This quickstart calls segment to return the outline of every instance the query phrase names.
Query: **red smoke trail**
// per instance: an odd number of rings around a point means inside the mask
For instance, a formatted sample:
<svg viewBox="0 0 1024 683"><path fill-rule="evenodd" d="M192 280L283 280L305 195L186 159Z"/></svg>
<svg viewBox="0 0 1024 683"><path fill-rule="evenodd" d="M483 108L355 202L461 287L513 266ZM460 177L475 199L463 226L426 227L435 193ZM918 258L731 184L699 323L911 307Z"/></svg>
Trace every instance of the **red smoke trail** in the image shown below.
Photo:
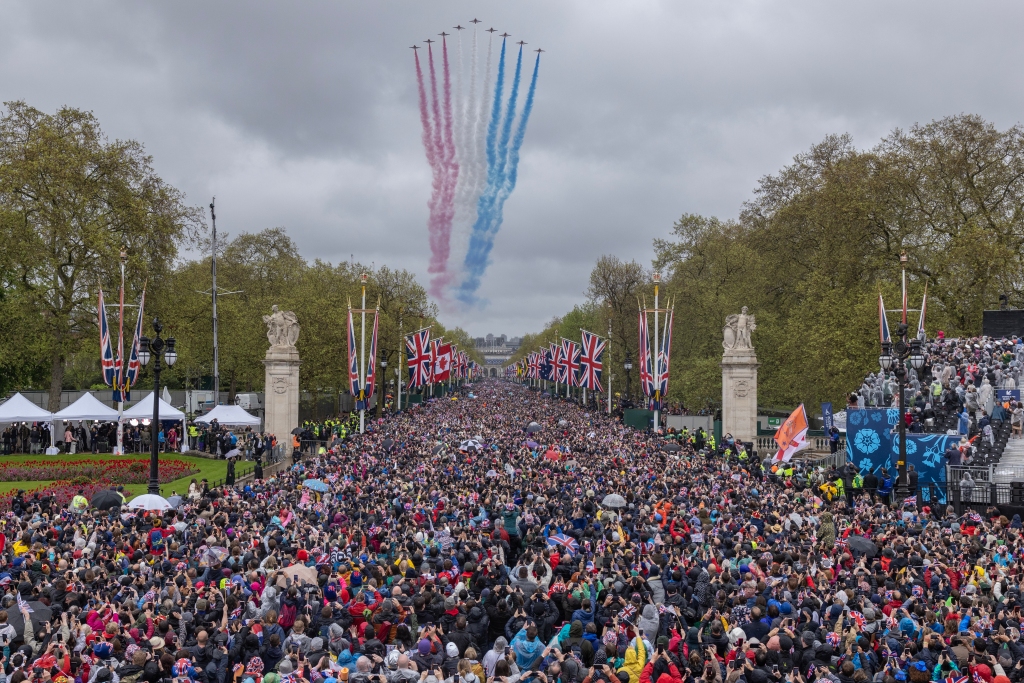
<svg viewBox="0 0 1024 683"><path fill-rule="evenodd" d="M436 120L436 128L440 129L443 123L443 161L445 172L441 194L439 198L437 233L433 238L438 247L438 255L443 262L437 276L431 280L431 292L441 299L445 287L451 279L451 275L447 272L447 263L450 252L450 241L452 225L455 213L455 206L454 202L459 170L456 153L453 129L453 106L452 102L450 68L446 41L443 37L443 91L444 103L443 120Z"/></svg>
<svg viewBox="0 0 1024 683"><path fill-rule="evenodd" d="M439 246L436 242L436 234L435 225L439 223L438 216L439 198L442 193L445 173L444 169L443 152L438 145L439 137L436 128L432 123L429 112L423 74L418 54L414 50L418 88L419 104L422 128L422 138L428 162L432 170L432 196L428 203L429 213L428 229L431 252L430 272L434 272L440 256ZM444 258L440 258L441 268L443 268Z"/></svg>

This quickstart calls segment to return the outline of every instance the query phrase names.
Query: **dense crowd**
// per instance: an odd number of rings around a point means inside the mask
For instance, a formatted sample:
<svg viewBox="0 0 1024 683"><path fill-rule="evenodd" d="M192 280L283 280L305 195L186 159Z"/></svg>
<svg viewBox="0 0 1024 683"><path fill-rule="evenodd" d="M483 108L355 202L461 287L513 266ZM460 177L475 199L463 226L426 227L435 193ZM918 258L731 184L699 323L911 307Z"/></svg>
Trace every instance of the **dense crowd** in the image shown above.
<svg viewBox="0 0 1024 683"><path fill-rule="evenodd" d="M0 630L5 683L24 681L262 683L520 683L732 683L881 682L1017 683L1024 680L1024 644L1020 643L1022 523L994 513L956 517L950 508L893 509L867 494L829 503L795 477L763 474L755 458L740 462L735 453L645 435L571 403L545 398L518 385L491 381L459 395L413 408L263 481L193 492L176 511L132 515L120 509L44 510L22 502L3 521Z"/></svg>
<svg viewBox="0 0 1024 683"><path fill-rule="evenodd" d="M1024 341L1016 337L1000 339L984 337L961 339L936 339L925 342L926 362L920 371L908 366L905 402L909 410L907 420L911 431L923 431L927 428L945 422L947 417L957 415L956 428L965 435L971 430L979 431L985 428L978 425L985 417L990 421L1010 420L1019 426L1024 415L1019 401L999 401L997 391L1019 389L1024 362ZM859 389L849 396L848 408L887 407L898 405L899 389L895 372L880 372L868 374Z"/></svg>

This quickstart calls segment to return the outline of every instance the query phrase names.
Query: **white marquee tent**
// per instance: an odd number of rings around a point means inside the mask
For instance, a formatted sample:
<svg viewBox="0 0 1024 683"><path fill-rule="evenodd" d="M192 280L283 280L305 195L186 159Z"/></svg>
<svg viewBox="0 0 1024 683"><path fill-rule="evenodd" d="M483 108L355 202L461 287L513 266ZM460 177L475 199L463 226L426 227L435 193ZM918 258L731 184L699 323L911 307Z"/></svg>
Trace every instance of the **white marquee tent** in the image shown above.
<svg viewBox="0 0 1024 683"><path fill-rule="evenodd" d="M74 403L53 415L54 420L86 420L115 421L119 418L117 411L105 405L91 393L86 393Z"/></svg>
<svg viewBox="0 0 1024 683"><path fill-rule="evenodd" d="M47 410L41 408L19 393L15 393L10 399L0 405L0 423L29 422L51 422L55 416Z"/></svg>
<svg viewBox="0 0 1024 683"><path fill-rule="evenodd" d="M209 423L216 419L222 425L230 425L251 426L258 427L261 423L260 418L252 415L239 406L235 405L218 405L205 415L195 418L194 422Z"/></svg>
<svg viewBox="0 0 1024 683"><path fill-rule="evenodd" d="M151 392L129 409L125 410L123 414L123 419L128 420L133 419L153 419L153 393ZM159 419L162 421L175 421L179 422L184 421L185 417L184 413L176 409L162 399L160 399L159 406Z"/></svg>

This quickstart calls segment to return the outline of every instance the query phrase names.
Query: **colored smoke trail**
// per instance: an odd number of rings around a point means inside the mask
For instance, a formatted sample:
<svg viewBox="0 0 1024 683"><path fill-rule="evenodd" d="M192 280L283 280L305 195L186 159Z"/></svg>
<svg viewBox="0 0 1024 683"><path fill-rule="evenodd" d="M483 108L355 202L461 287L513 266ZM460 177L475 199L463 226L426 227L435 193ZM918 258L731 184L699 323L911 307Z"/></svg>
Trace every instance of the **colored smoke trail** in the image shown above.
<svg viewBox="0 0 1024 683"><path fill-rule="evenodd" d="M469 234L476 216L476 206L478 178L482 166L477 157L478 147L476 126L478 113L477 81L478 75L478 32L474 29L470 54L468 93L466 88L463 57L462 32L459 32L459 57L460 67L456 84L456 148L459 173L454 202L455 211L450 238L450 254L464 254L468 246ZM461 276L461 257L451 258L446 271L449 284Z"/></svg>
<svg viewBox="0 0 1024 683"><path fill-rule="evenodd" d="M523 67L523 42L518 51L514 73L506 75L507 41L502 40L496 72L492 75L494 29L488 29L486 65L482 72L478 26L475 20L470 63L467 68L460 31L455 74L447 48L446 34L442 34L441 65L434 64L431 42L427 41L429 66L415 59L423 144L433 175L428 224L430 252L430 294L443 303L452 297L469 304L479 303L475 295L487 268L495 238L503 222L503 206L516 186L520 151L533 106L539 70L539 50L521 114L517 115ZM504 93L506 77L511 77L508 94ZM425 70L429 67L430 84L428 93Z"/></svg>
<svg viewBox="0 0 1024 683"><path fill-rule="evenodd" d="M431 281L431 291L437 298L443 298L445 288L451 279L447 271L447 264L450 253L450 240L452 224L455 212L454 203L459 171L453 128L453 109L450 67L446 39L442 40L443 93L443 118L436 120L435 128L443 126L443 151L442 160L444 172L441 192L438 201L437 221L433 223L431 227L433 234L431 267L436 275ZM432 87L434 83L433 61L431 61ZM436 106L436 89L434 92Z"/></svg>
<svg viewBox="0 0 1024 683"><path fill-rule="evenodd" d="M499 201L499 196L507 182L506 171L508 164L508 152L522 71L522 47L520 47L517 58L517 62L505 115L501 123L501 135L495 151L495 162L488 175L488 184L478 203L478 218L471 233L469 246L464 262L464 278L459 288L459 299L468 304L475 302L475 293L480 284L480 279L487 266L495 235L502 222L501 212L504 204L504 197ZM502 67L499 65L499 81L502 76ZM492 123L496 123L493 117L496 112L492 112Z"/></svg>

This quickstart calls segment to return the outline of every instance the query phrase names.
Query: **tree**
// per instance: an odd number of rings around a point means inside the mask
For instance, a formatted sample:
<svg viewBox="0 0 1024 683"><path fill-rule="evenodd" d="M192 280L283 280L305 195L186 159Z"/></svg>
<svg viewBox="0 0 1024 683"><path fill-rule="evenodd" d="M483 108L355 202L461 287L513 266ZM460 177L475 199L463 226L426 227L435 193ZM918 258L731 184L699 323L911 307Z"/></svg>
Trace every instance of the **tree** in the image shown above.
<svg viewBox="0 0 1024 683"><path fill-rule="evenodd" d="M638 328L639 300L646 284L651 281L650 272L635 261L624 262L614 255L607 255L599 258L590 275L588 288L586 294L591 304L600 308L611 322L612 332L611 352L606 363L609 368L621 368L627 356L636 364L638 351L639 332ZM639 371L630 374L630 394L635 397L639 395ZM603 323L600 330L592 330L600 334L608 325ZM627 377L622 375L623 384Z"/></svg>
<svg viewBox="0 0 1024 683"><path fill-rule="evenodd" d="M85 334L96 332L95 288L103 283L110 292L118 285L115 274L121 248L127 250L127 270L133 283L149 278L155 283L165 276L183 239L196 237L203 228L200 210L186 206L182 194L165 183L152 169L152 160L136 141L107 141L92 113L66 107L48 115L21 102L10 102L0 121L0 209L6 215L0 226L20 301L41 316L49 360L50 390L48 410L58 410L67 357L76 350Z"/></svg>

